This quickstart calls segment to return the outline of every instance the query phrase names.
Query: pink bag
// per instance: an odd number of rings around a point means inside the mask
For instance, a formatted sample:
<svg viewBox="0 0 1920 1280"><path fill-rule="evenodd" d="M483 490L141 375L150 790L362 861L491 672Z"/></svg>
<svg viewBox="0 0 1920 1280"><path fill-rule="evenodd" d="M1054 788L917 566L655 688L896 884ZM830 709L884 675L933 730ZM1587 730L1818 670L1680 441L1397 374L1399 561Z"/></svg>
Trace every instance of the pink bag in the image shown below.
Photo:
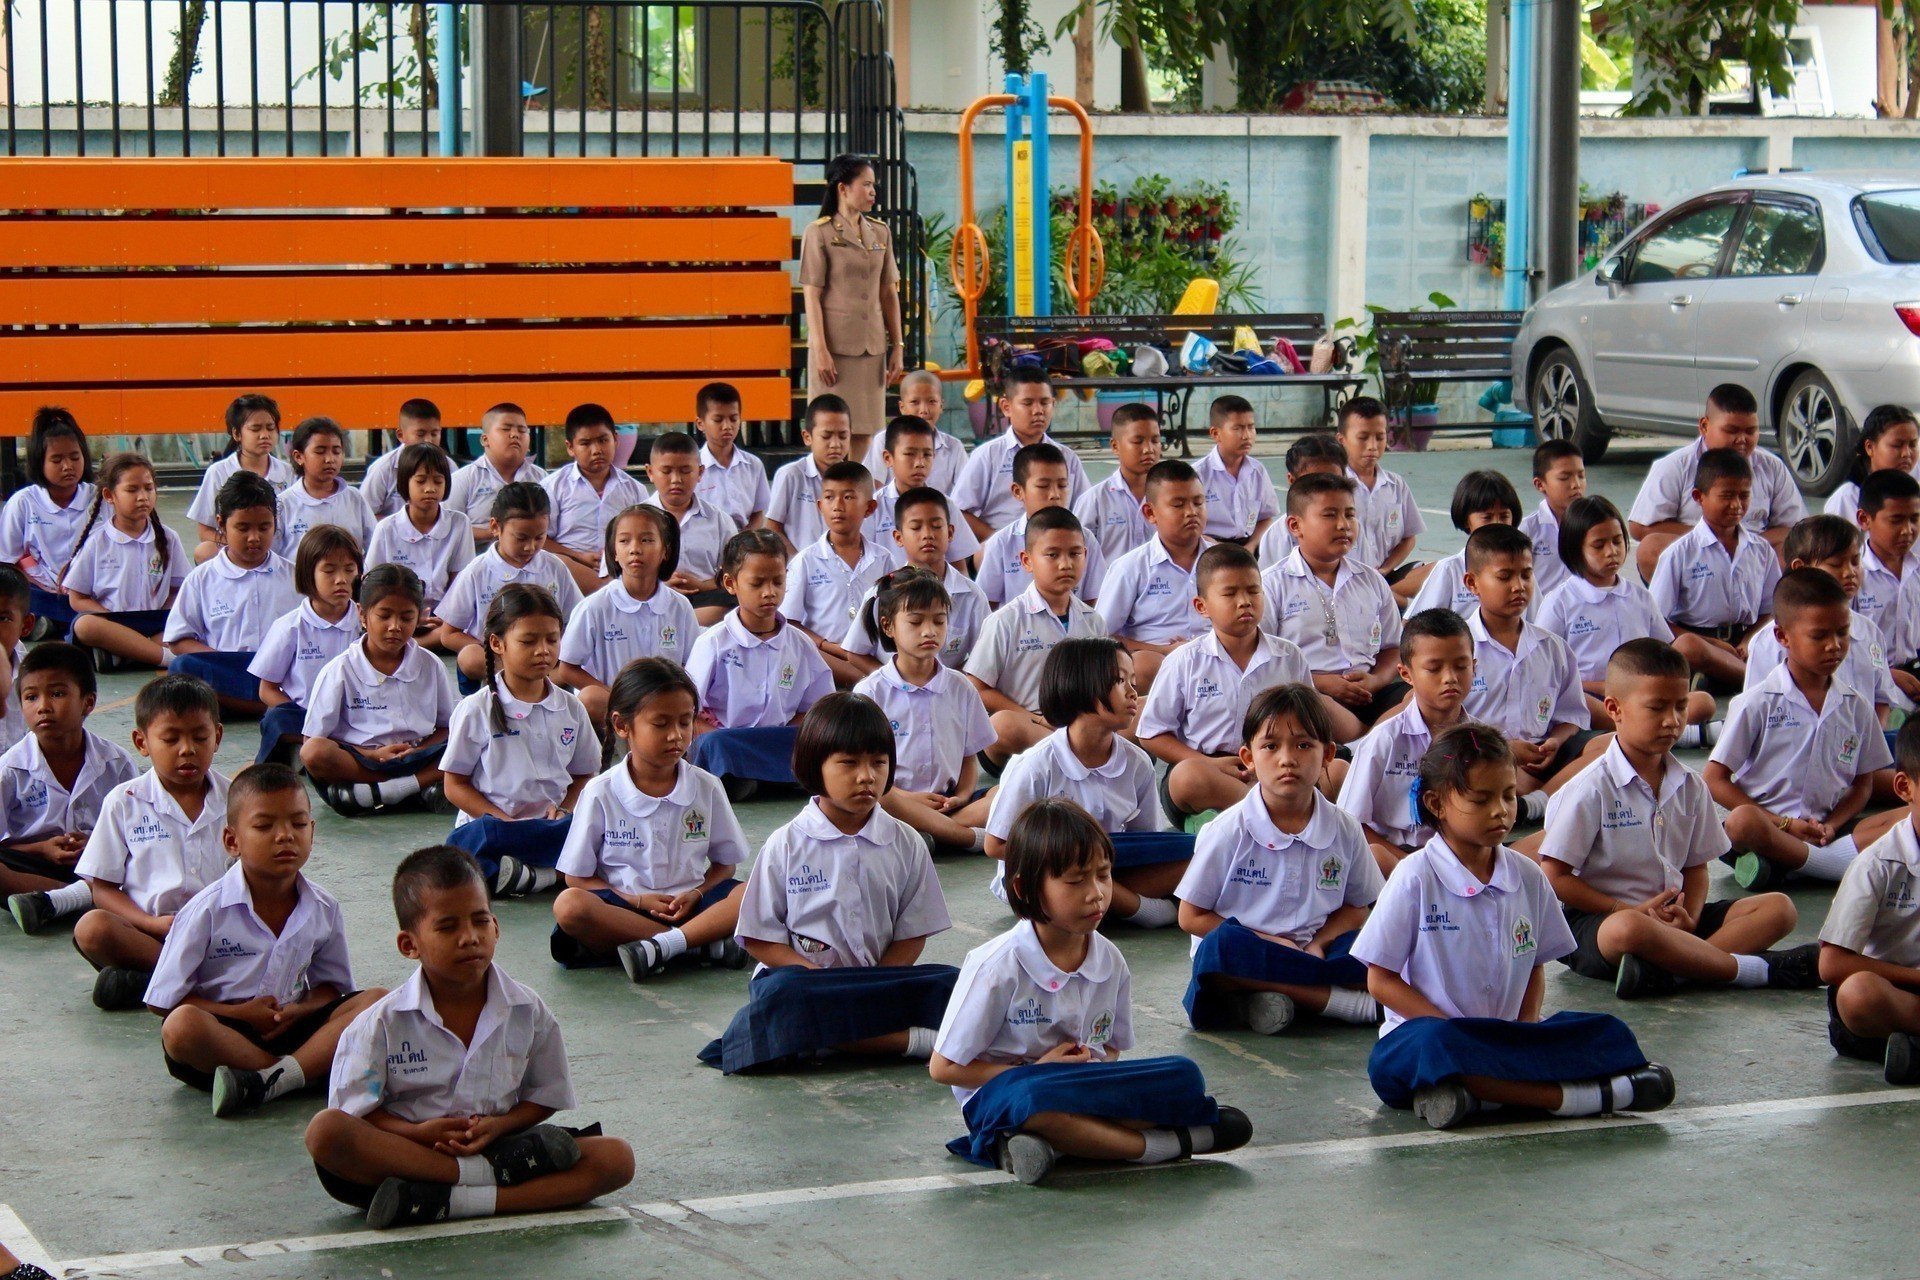
<svg viewBox="0 0 1920 1280"><path fill-rule="evenodd" d="M1294 345L1285 337L1275 337L1273 347L1273 356L1285 366L1290 374L1299 375L1309 372L1307 366L1301 359Z"/></svg>

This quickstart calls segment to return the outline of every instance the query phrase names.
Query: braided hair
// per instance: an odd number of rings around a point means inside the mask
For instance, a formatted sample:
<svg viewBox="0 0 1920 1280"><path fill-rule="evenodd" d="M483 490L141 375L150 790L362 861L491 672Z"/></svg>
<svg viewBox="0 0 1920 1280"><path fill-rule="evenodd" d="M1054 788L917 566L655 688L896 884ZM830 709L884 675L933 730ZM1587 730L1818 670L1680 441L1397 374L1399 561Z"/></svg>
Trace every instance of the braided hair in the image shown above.
<svg viewBox="0 0 1920 1280"><path fill-rule="evenodd" d="M508 583L494 597L486 614L482 646L485 665L485 692L489 699L489 722L498 733L506 733L508 727L496 684L496 659L491 643L494 636L504 637L516 622L529 617L550 617L564 625L566 617L551 593L544 587L527 583Z"/></svg>
<svg viewBox="0 0 1920 1280"><path fill-rule="evenodd" d="M952 608L952 599L940 579L925 569L909 565L894 571L882 579L862 611L860 620L864 631L885 652L897 652L898 640L882 626L882 621L909 609L927 610L937 607Z"/></svg>
<svg viewBox="0 0 1920 1280"><path fill-rule="evenodd" d="M99 520L110 493L127 473L137 470L145 470L151 475L154 469L150 460L140 453L123 452L110 456L103 465L97 487L85 521L73 545L75 557ZM156 569L163 578L170 567L171 549L170 540L156 504L149 518L157 553ZM66 564L62 565L57 582L62 585L74 556L70 556Z"/></svg>

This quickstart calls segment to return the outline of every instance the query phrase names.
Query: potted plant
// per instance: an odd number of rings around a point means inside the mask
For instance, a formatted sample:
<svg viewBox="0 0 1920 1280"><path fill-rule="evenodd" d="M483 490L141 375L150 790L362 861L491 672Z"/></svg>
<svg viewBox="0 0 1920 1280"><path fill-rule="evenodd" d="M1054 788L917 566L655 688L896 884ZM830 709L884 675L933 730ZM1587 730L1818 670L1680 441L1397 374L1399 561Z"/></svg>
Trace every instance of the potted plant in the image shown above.
<svg viewBox="0 0 1920 1280"><path fill-rule="evenodd" d="M1485 220L1490 212L1490 203L1488 197L1483 193L1477 193L1469 200L1469 216L1475 220Z"/></svg>

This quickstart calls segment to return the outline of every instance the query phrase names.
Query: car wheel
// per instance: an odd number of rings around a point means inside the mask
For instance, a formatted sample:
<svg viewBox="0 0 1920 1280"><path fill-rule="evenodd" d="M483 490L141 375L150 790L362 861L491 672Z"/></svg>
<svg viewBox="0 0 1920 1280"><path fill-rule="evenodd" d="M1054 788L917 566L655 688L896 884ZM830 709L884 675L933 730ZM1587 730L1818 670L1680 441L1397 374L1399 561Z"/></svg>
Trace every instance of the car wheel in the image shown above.
<svg viewBox="0 0 1920 1280"><path fill-rule="evenodd" d="M1846 478L1855 450L1858 431L1827 378L1817 370L1807 370L1797 375L1788 388L1776 426L1779 450L1802 490L1816 496L1830 493Z"/></svg>
<svg viewBox="0 0 1920 1280"><path fill-rule="evenodd" d="M1601 462L1607 451L1612 433L1595 409L1591 389L1571 351L1562 347L1554 350L1541 361L1534 374L1530 398L1538 435L1542 440L1555 439L1572 441L1580 450L1584 461L1590 464Z"/></svg>

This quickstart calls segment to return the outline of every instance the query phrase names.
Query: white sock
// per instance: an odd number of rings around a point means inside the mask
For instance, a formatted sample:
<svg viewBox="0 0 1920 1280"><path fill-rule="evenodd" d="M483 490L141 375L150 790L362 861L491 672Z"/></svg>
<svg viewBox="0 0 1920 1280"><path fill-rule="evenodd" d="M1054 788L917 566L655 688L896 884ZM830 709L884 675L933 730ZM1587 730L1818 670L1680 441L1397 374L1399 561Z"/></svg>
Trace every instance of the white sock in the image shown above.
<svg viewBox="0 0 1920 1280"><path fill-rule="evenodd" d="M972 842L970 846L970 851L984 853L986 849L986 840L987 834L984 828L972 828Z"/></svg>
<svg viewBox="0 0 1920 1280"><path fill-rule="evenodd" d="M1365 1025L1379 1023L1383 1018L1381 1006L1368 992L1355 989L1334 987L1329 990L1324 1016L1345 1022Z"/></svg>
<svg viewBox="0 0 1920 1280"><path fill-rule="evenodd" d="M661 960L670 960L684 954L688 948L687 940L682 930L678 928L670 928L659 934L654 935L651 941L657 949Z"/></svg>
<svg viewBox="0 0 1920 1280"><path fill-rule="evenodd" d="M555 868L545 867L528 867L533 877L529 893L540 893L552 889L558 883L559 873Z"/></svg>
<svg viewBox="0 0 1920 1280"><path fill-rule="evenodd" d="M1602 1084L1595 1082L1562 1083L1563 1099L1561 1105L1551 1110L1552 1115L1562 1117L1578 1117L1598 1114L1604 1109L1605 1103Z"/></svg>
<svg viewBox="0 0 1920 1280"><path fill-rule="evenodd" d="M1703 726L1694 724L1689 724L1684 727L1680 736L1675 744L1676 748L1683 749L1699 748L1702 744Z"/></svg>
<svg viewBox="0 0 1920 1280"><path fill-rule="evenodd" d="M922 1060L930 1060L935 1048L936 1032L933 1028L919 1027L908 1028L908 1045L902 1056Z"/></svg>
<svg viewBox="0 0 1920 1280"><path fill-rule="evenodd" d="M55 916L65 916L91 908L93 902L90 882L84 879L62 887L47 891Z"/></svg>
<svg viewBox="0 0 1920 1280"><path fill-rule="evenodd" d="M283 1057L261 1074L270 1080L265 1096L266 1100L270 1101L303 1088L306 1083L304 1072L297 1060L290 1055Z"/></svg>
<svg viewBox="0 0 1920 1280"><path fill-rule="evenodd" d="M1143 1131L1144 1149L1140 1156L1131 1158L1130 1162L1142 1164L1158 1164L1178 1158L1180 1154L1179 1140L1171 1129L1156 1128Z"/></svg>
<svg viewBox="0 0 1920 1280"><path fill-rule="evenodd" d="M1612 1103L1607 1109L1613 1111L1625 1109L1632 1103L1633 1089L1631 1078L1626 1075L1618 1075L1605 1082L1604 1087Z"/></svg>
<svg viewBox="0 0 1920 1280"><path fill-rule="evenodd" d="M497 1210L497 1187L490 1179L486 1185L457 1185L452 1188L449 1206L449 1217L454 1219L493 1216Z"/></svg>
<svg viewBox="0 0 1920 1280"><path fill-rule="evenodd" d="M455 1157L458 1168L458 1185L464 1187L496 1186L496 1176L485 1156L476 1154L471 1156Z"/></svg>
<svg viewBox="0 0 1920 1280"><path fill-rule="evenodd" d="M1213 1125L1195 1125L1187 1128L1191 1150L1196 1153L1206 1153L1214 1150L1215 1140L1215 1131Z"/></svg>
<svg viewBox="0 0 1920 1280"><path fill-rule="evenodd" d="M1537 822L1543 820L1547 798L1544 791L1535 791L1519 797L1520 821L1529 822Z"/></svg>
<svg viewBox="0 0 1920 1280"><path fill-rule="evenodd" d="M1140 896L1138 908L1133 914L1124 918L1130 923L1142 928L1158 928L1173 925L1177 920L1177 904L1173 898L1157 898Z"/></svg>
<svg viewBox="0 0 1920 1280"><path fill-rule="evenodd" d="M702 949L702 954L711 959L718 960L724 956L728 939L721 939L705 945Z"/></svg>
<svg viewBox="0 0 1920 1280"><path fill-rule="evenodd" d="M394 804L418 794L422 788L416 777L409 775L402 775L381 781L377 789L380 801L386 804Z"/></svg>
<svg viewBox="0 0 1920 1280"><path fill-rule="evenodd" d="M159 669L166 670L170 668L171 661L174 656L171 651L162 645L159 664Z"/></svg>
<svg viewBox="0 0 1920 1280"><path fill-rule="evenodd" d="M1766 987L1768 980L1768 965L1765 959L1759 955L1737 954L1734 957L1737 967L1737 971L1730 985L1743 988L1753 988Z"/></svg>
<svg viewBox="0 0 1920 1280"><path fill-rule="evenodd" d="M1802 874L1829 881L1839 881L1859 852L1852 835L1843 835L1824 846L1810 847L1807 860L1800 870Z"/></svg>

